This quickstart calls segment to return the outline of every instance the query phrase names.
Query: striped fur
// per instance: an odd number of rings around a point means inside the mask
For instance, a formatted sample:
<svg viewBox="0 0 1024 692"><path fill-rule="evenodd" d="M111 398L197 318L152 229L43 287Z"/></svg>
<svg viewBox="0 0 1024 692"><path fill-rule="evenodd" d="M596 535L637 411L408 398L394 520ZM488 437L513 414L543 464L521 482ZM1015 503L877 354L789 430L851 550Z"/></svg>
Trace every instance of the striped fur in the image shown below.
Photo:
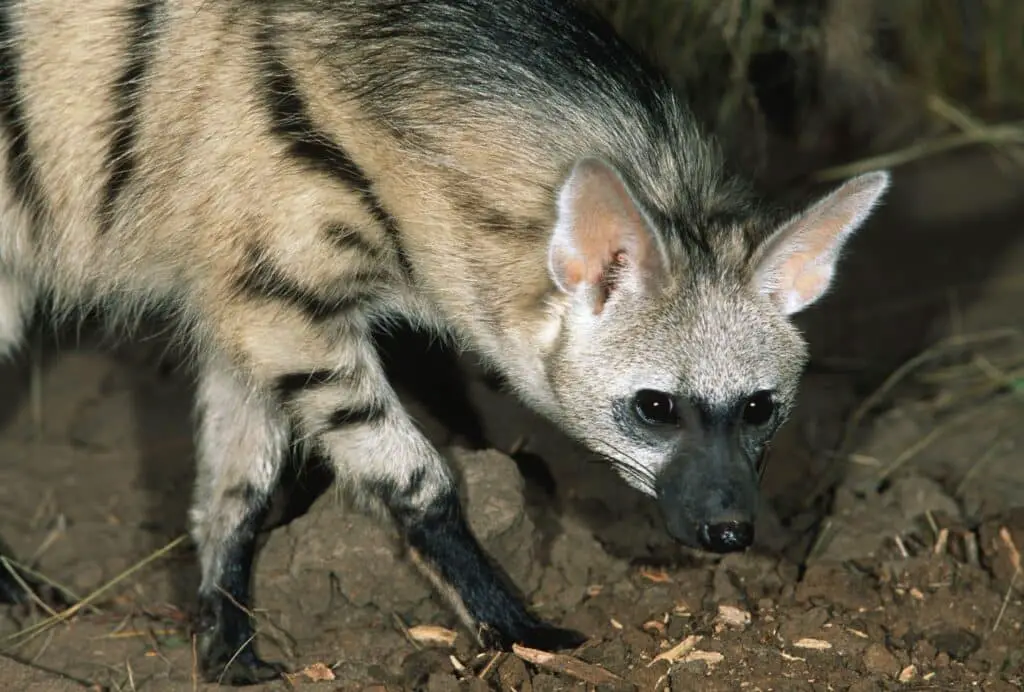
<svg viewBox="0 0 1024 692"><path fill-rule="evenodd" d="M863 175L793 219L771 213L725 165L667 82L596 18L562 0L130 0L0 0L0 129L4 168L0 196L0 355L14 351L35 302L46 299L63 315L100 306L116 325L129 326L149 308L173 314L199 369L198 479L190 519L202 566L199 622L202 666L205 677L243 685L278 676L280 668L258 658L242 606L249 606L253 547L293 432L309 444L363 504L393 518L419 566L484 645L553 648L578 643L580 635L536 621L491 565L463 519L452 473L400 405L372 346L371 326L399 316L475 350L491 361L525 401L613 463L630 484L663 500L668 529L684 543L717 551L745 548L756 502L755 459L791 409L807 350L789 317L826 293L844 241L861 225L889 183L885 173Z"/></svg>

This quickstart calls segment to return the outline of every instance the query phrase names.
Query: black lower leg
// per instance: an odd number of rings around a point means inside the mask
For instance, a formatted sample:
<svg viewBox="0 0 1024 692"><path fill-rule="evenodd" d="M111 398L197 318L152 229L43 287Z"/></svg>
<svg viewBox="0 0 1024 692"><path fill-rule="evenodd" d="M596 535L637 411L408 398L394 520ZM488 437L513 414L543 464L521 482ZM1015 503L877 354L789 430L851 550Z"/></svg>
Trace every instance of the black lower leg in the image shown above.
<svg viewBox="0 0 1024 692"><path fill-rule="evenodd" d="M11 572L13 558L5 552L0 551L0 558L7 558L4 560L0 560L0 603L7 605L17 605L22 604L30 600L30 596ZM19 577L22 576L19 572Z"/></svg>
<svg viewBox="0 0 1024 692"><path fill-rule="evenodd" d="M462 608L474 626L482 644L487 647L507 650L514 643L545 650L575 648L587 639L580 633L547 625L528 612L504 571L493 564L467 525L455 490L451 489L438 496L427 508L415 511L399 502L390 503L409 545L425 570L431 575L437 586Z"/></svg>
<svg viewBox="0 0 1024 692"><path fill-rule="evenodd" d="M0 604L9 605L25 605L38 599L52 608L64 608L71 604L58 591L40 582L16 566L16 561L12 553L2 541L0 541Z"/></svg>
<svg viewBox="0 0 1024 692"><path fill-rule="evenodd" d="M263 661L257 654L254 642L254 630L250 615L252 602L251 592L252 572L255 555L257 534L267 514L267 499L253 490L246 489L245 515L220 549L220 554L208 565L203 567L218 573L210 576L204 575L204 582L199 594L198 643L201 670L206 681L236 686L255 684L278 678L284 669L280 665Z"/></svg>

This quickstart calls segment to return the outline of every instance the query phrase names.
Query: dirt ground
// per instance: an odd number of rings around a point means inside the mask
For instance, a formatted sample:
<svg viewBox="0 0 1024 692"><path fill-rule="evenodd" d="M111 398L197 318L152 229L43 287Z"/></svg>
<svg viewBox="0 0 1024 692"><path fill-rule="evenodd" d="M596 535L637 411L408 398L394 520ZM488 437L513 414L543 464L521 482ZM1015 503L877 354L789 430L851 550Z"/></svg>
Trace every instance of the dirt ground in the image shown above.
<svg viewBox="0 0 1024 692"><path fill-rule="evenodd" d="M900 170L887 204L854 243L836 292L801 320L814 351L798 414L773 447L758 546L745 555L716 558L689 553L671 543L652 504L480 376L471 362L461 363L462 381L449 376L447 355L396 345L390 351L398 379L408 384L410 406L461 472L474 528L544 616L586 632L592 639L572 656L585 666L572 670L474 650L449 613L399 555L392 531L347 510L332 492L319 497L308 512L270 533L258 560L256 591L261 651L297 673L265 689L559 690L563 689L754 690L1020 689L1024 679L1024 575L1014 576L1024 544L1024 435L1020 378L1024 321L1024 183L983 152L934 160ZM40 340L0 374L0 527L18 557L79 597L106 588L68 623L26 631L46 614L10 610L0 621L0 677L6 690L56 690L95 686L124 690L193 690L193 652L186 627L196 579L193 552L181 542L192 476L189 380L156 339L111 350L86 334L64 333ZM454 644L422 643L426 625L457 632ZM860 406L864 410L847 450L836 456L845 425ZM891 379L901 364L923 352L922 365ZM415 372L435 373L433 382L409 378ZM453 395L464 381L465 400Z"/></svg>
<svg viewBox="0 0 1024 692"><path fill-rule="evenodd" d="M884 207L853 242L832 295L799 319L814 353L797 414L773 445L757 546L746 554L720 558L688 552L671 542L653 505L478 373L474 363L401 341L390 344L391 364L424 428L460 470L472 526L543 616L589 634L591 640L568 659L538 662L527 651L499 656L473 649L449 612L401 557L393 530L349 511L334 493L322 494L305 513L284 510L258 556L256 591L260 651L296 673L265 689L356 690L722 690L1012 690L1024 687L1024 582L1018 550L1024 550L1024 192L1024 175L984 151L937 158L900 168ZM194 552L182 537L193 478L188 374L156 337L111 349L87 331L41 332L19 360L0 369L0 533L20 560L89 603L66 622L45 626L41 610L0 612L0 684L10 690L189 690L197 688L187 624L196 582ZM294 490L318 489L314 478L293 483Z"/></svg>

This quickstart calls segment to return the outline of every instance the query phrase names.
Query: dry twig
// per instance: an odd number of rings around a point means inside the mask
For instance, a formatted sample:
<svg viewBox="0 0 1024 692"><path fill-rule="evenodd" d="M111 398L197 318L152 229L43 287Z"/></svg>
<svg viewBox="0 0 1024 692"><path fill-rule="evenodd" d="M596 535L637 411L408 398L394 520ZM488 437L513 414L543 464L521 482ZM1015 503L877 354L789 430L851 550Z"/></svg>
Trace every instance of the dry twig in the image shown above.
<svg viewBox="0 0 1024 692"><path fill-rule="evenodd" d="M1007 608L1018 578L1021 574L1022 570L1021 555L1016 545L1008 528L1004 526L1000 528L999 535L1001 539L1006 546L1010 554L1010 562L1014 570L999 612L992 628L993 633L998 629Z"/></svg>
<svg viewBox="0 0 1024 692"><path fill-rule="evenodd" d="M543 651L514 644L512 649L514 654L524 661L546 670L568 676L591 685L607 685L620 689L635 689L634 685L604 668L567 655Z"/></svg>

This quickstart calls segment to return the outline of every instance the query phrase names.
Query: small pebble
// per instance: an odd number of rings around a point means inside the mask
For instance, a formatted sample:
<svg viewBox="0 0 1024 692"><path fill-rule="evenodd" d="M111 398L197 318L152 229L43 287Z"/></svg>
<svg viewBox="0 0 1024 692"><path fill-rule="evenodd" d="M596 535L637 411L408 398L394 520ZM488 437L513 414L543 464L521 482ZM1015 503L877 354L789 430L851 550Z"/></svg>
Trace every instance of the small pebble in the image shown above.
<svg viewBox="0 0 1024 692"><path fill-rule="evenodd" d="M515 656L507 656L499 667L497 676L501 689L520 689L522 685L529 681L530 677L526 664L519 658Z"/></svg>
<svg viewBox="0 0 1024 692"><path fill-rule="evenodd" d="M884 645L877 643L872 643L865 651L863 658L864 665L869 672L877 674L883 674L890 677L895 677L900 673L901 667L898 660Z"/></svg>
<svg viewBox="0 0 1024 692"><path fill-rule="evenodd" d="M977 635L964 629L956 629L933 634L927 638L938 651L946 653L950 658L960 661L964 661L980 648L981 642Z"/></svg>
<svg viewBox="0 0 1024 692"><path fill-rule="evenodd" d="M898 678L899 682L904 683L910 682L912 680L917 676L917 667L914 665L907 665L899 674Z"/></svg>
<svg viewBox="0 0 1024 692"><path fill-rule="evenodd" d="M744 629L750 624L752 618L751 613L736 607L727 605L719 605L716 621L729 627Z"/></svg>

